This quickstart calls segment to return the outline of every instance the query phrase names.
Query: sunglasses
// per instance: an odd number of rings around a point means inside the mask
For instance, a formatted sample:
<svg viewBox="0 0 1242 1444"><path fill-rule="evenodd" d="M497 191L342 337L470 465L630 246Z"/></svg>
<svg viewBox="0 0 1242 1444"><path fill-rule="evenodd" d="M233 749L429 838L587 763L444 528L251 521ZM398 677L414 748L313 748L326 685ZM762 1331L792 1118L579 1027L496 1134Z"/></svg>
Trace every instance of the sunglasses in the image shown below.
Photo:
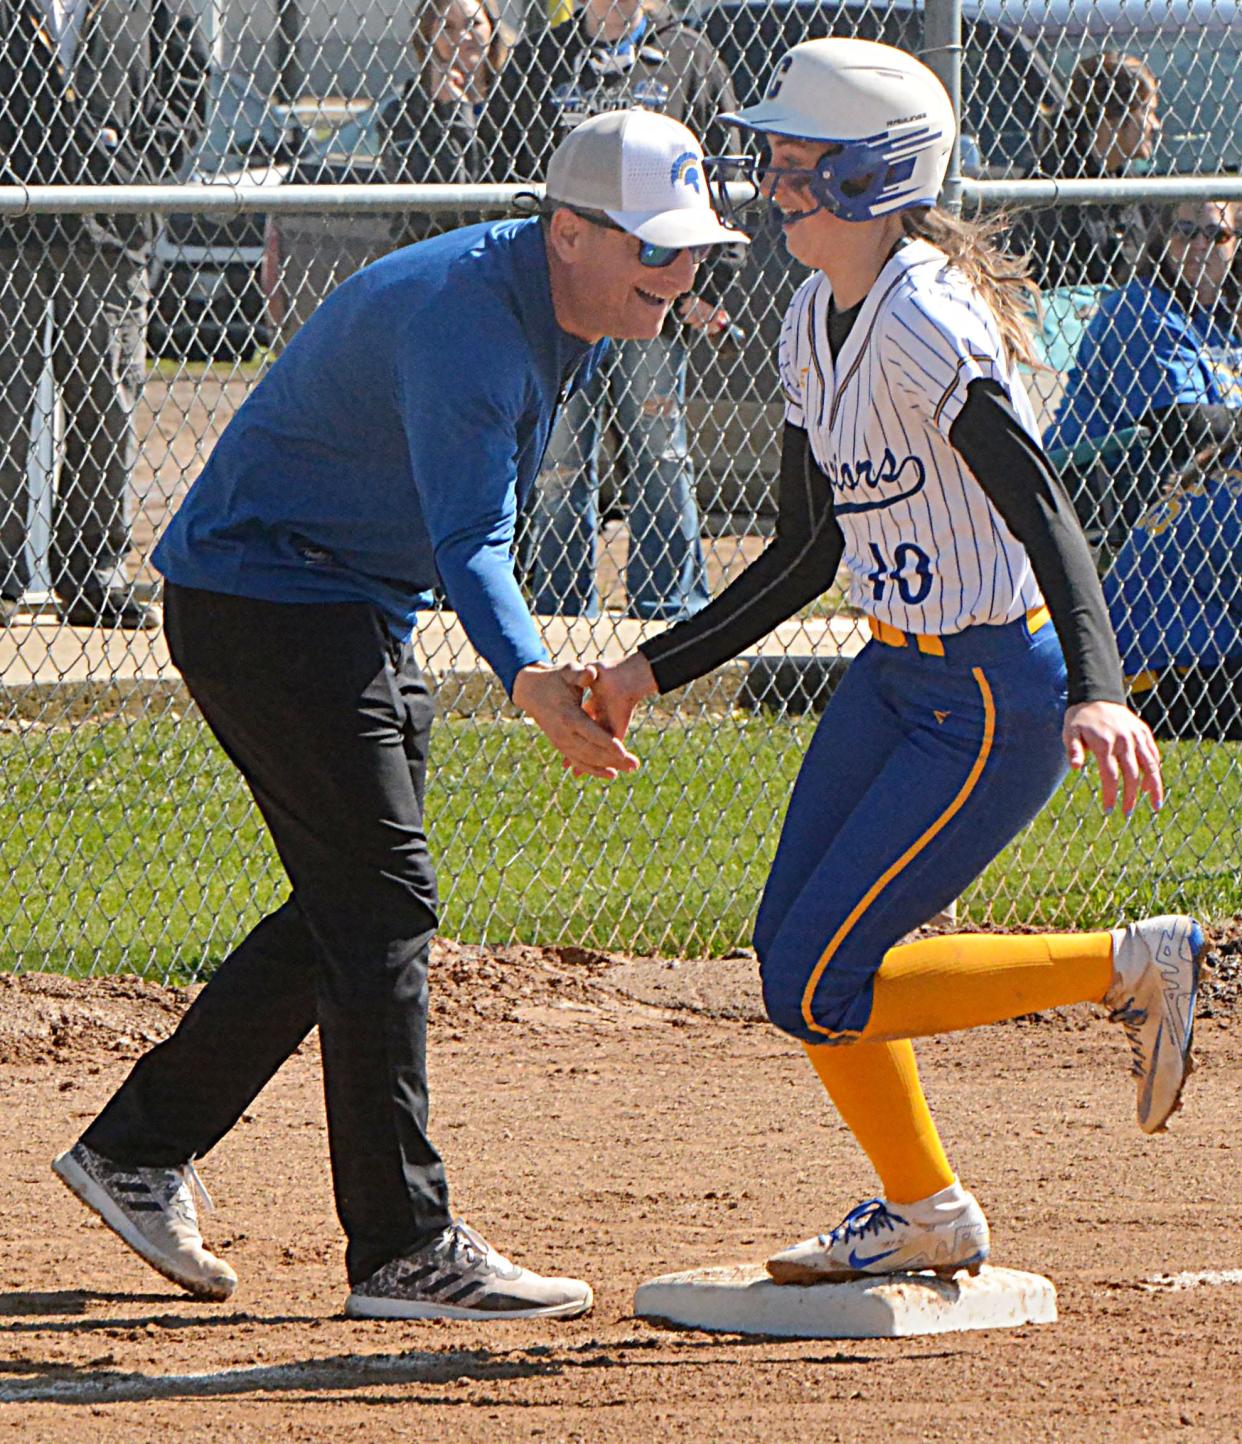
<svg viewBox="0 0 1242 1444"><path fill-rule="evenodd" d="M1201 224L1183 219L1177 219L1172 222L1169 233L1171 237L1176 237L1188 243L1200 237L1215 246L1223 246L1234 240L1237 235L1236 231L1226 226Z"/></svg>
<svg viewBox="0 0 1242 1444"><path fill-rule="evenodd" d="M711 249L711 245L699 245L687 247L670 247L639 240L638 260L645 268L660 269L672 265L683 252L688 252L696 267L706 259ZM558 207L565 209L594 225L626 234L632 234L605 214L571 207Z"/></svg>

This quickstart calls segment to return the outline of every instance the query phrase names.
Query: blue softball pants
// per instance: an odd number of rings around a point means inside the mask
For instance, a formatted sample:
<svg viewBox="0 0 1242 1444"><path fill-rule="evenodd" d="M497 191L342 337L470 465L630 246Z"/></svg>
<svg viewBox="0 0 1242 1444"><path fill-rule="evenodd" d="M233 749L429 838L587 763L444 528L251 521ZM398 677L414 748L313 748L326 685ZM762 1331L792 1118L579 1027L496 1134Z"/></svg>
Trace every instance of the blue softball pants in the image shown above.
<svg viewBox="0 0 1242 1444"><path fill-rule="evenodd" d="M1066 707L1066 670L1055 628L1046 620L1033 634L1026 619L1003 626L979 626L936 640L944 655L925 654L910 635L900 647L872 640L852 663L829 703L801 767L757 918L754 936L767 1014L776 1026L805 1043L851 1042L863 1031L870 1015L874 977L889 947L951 903L1046 804L1066 773L1061 731Z"/></svg>

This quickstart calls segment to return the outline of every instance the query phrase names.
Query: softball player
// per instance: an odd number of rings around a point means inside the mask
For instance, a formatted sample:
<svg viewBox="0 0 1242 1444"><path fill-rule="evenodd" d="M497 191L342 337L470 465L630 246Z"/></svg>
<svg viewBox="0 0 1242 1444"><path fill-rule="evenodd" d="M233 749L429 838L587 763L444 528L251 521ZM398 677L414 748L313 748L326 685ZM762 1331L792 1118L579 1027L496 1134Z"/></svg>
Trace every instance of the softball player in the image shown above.
<svg viewBox="0 0 1242 1444"><path fill-rule="evenodd" d="M911 1039L1082 1001L1102 1002L1127 1032L1134 1056L1140 1127L1158 1132L1176 1106L1188 1071L1202 931L1191 918L1165 916L1109 932L1068 936L943 936L899 946L902 937L952 901L1040 810L1071 766L1096 755L1106 811L1121 791L1127 815L1145 790L1155 808L1163 800L1159 754L1148 728L1125 708L1117 652L1088 550L1065 494L1049 470L1015 364L1030 353L1023 317L1029 284L981 231L934 209L953 139L953 109L935 75L907 54L868 42L830 38L797 45L785 58L766 98L729 119L763 136L765 160L736 163L779 210L789 251L813 271L789 306L778 358L786 402L777 535L763 555L705 610L601 674L591 705L620 737L639 697L678 686L740 652L829 586L843 557L851 574L851 600L867 614L872 637L837 690L812 742L795 787L754 931L766 1008L775 1024L801 1041L831 1098L878 1171L885 1195L854 1208L836 1229L779 1252L767 1266L780 1282L808 1282L914 1269L977 1270L989 1254L988 1222L949 1164L921 1091Z"/></svg>

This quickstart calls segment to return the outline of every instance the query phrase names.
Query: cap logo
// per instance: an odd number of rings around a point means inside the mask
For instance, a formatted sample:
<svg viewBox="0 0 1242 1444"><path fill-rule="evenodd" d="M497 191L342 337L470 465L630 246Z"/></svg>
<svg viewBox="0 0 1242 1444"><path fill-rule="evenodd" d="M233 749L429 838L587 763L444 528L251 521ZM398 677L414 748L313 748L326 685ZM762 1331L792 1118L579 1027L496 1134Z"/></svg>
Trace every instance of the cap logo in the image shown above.
<svg viewBox="0 0 1242 1444"><path fill-rule="evenodd" d="M791 66L794 58L792 52L785 54L771 80L765 98L774 100L779 94L784 78Z"/></svg>
<svg viewBox="0 0 1242 1444"><path fill-rule="evenodd" d="M685 185L693 189L696 194L702 195L700 180L700 157L693 151L682 152L674 161L670 171L670 183L674 185Z"/></svg>

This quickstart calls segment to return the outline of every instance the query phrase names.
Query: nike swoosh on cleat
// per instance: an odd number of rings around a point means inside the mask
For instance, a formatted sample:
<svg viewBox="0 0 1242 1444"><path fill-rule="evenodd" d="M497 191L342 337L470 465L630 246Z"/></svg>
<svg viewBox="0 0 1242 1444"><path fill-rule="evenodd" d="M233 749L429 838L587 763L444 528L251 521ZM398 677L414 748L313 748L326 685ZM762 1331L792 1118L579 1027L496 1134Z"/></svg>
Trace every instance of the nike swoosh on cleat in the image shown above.
<svg viewBox="0 0 1242 1444"><path fill-rule="evenodd" d="M900 1250L895 1249L869 1256L859 1256L855 1251L851 1250L848 1257L848 1261L851 1268L862 1269L886 1259Z"/></svg>

